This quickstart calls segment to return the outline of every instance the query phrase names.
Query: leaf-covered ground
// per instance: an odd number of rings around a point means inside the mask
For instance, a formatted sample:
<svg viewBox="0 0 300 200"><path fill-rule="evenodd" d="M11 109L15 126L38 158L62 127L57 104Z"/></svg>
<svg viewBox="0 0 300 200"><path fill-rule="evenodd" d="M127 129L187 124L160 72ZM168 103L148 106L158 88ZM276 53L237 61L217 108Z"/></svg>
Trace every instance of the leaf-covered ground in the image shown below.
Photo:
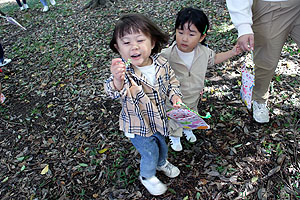
<svg viewBox="0 0 300 200"><path fill-rule="evenodd" d="M0 19L0 34L6 57L13 59L12 63L2 68L3 72L0 76L3 92L7 98L4 104L0 105L0 199L182 199L300 199L300 166L299 162L300 144L300 116L299 112L300 104L299 48L290 39L284 47L279 64L271 86L271 97L269 102L271 122L263 125L256 123L240 100L239 94L240 80L240 66L247 58L247 53L209 69L204 96L199 108L200 112L208 111L213 115L207 122L212 126L210 130L195 131L198 139L194 145L182 140L185 149L181 152L169 151L169 160L180 168L181 174L172 180L159 173L156 175L170 188L163 196L152 197L141 184L137 178L139 173L139 154L118 129L119 103L106 97L103 88L104 81L109 75L110 60L114 57L108 46L114 23L122 13L139 12L151 17L159 26L172 35L176 13L184 6L202 7L209 17L211 26L207 41L208 46L217 52L228 50L235 44L237 33L233 28L224 1L216 0L197 1L137 0L117 1L97 10L80 10L88 2L84 0L57 0L56 7L50 6L49 12L41 13L42 5L38 0L27 0L31 9L26 12L20 12L15 2L0 4L1 10L13 17L28 29L24 31Z"/></svg>

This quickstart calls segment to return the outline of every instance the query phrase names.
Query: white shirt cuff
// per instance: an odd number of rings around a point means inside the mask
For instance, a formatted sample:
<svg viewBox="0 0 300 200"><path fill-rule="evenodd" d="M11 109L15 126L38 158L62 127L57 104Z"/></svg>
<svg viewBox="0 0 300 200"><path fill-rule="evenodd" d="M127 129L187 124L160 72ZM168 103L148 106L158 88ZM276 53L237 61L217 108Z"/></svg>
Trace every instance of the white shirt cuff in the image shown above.
<svg viewBox="0 0 300 200"><path fill-rule="evenodd" d="M238 38L243 35L249 34L253 34L253 31L250 24L240 24L242 25L238 26Z"/></svg>

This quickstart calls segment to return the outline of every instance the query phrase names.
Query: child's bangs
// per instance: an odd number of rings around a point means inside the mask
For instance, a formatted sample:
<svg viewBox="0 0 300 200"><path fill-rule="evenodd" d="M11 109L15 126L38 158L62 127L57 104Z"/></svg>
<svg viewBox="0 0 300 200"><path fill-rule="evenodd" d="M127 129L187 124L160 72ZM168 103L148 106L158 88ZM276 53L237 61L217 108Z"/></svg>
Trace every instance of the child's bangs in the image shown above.
<svg viewBox="0 0 300 200"><path fill-rule="evenodd" d="M183 30L184 28L184 26L187 22L188 24L188 28L190 31L190 27L194 24L195 25L193 21L194 20L189 19L183 20L177 25L179 26L175 28L178 29Z"/></svg>
<svg viewBox="0 0 300 200"><path fill-rule="evenodd" d="M132 21L130 22L125 23L127 22L125 22L119 25L120 26L116 29L117 31L117 35L120 39L121 38L128 34L141 33L139 32L147 33L147 28L141 24L136 23Z"/></svg>

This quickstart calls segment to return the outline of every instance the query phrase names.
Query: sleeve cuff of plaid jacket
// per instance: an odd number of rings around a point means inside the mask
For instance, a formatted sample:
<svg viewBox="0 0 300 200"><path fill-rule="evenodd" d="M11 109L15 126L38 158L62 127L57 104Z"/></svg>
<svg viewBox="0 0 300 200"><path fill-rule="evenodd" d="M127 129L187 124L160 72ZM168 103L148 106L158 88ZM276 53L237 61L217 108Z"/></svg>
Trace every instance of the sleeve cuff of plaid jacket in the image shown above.
<svg viewBox="0 0 300 200"><path fill-rule="evenodd" d="M173 103L171 100L174 95L177 95L182 98L182 94L179 88L173 88L170 93L169 98L170 102Z"/></svg>
<svg viewBox="0 0 300 200"><path fill-rule="evenodd" d="M112 99L116 99L121 97L126 91L125 87L120 91L118 91L115 87L114 83L113 82L113 75L111 75L106 81L104 85L105 91Z"/></svg>

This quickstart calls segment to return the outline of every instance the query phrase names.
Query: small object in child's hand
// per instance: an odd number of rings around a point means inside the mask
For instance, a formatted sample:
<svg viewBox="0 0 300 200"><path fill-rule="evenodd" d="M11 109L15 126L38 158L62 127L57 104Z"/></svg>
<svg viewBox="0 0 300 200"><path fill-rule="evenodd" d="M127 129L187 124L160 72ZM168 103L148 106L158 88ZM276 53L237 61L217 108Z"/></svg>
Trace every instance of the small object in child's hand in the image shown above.
<svg viewBox="0 0 300 200"><path fill-rule="evenodd" d="M190 110L186 109L178 108L180 109L173 109L167 112L167 116L175 121L181 127L187 129L209 129L210 127L198 114Z"/></svg>
<svg viewBox="0 0 300 200"><path fill-rule="evenodd" d="M0 103L4 103L4 102L6 98L2 92L0 95Z"/></svg>
<svg viewBox="0 0 300 200"><path fill-rule="evenodd" d="M124 61L126 67L130 66L131 62L131 59L128 59L126 62L123 58L122 60Z"/></svg>

